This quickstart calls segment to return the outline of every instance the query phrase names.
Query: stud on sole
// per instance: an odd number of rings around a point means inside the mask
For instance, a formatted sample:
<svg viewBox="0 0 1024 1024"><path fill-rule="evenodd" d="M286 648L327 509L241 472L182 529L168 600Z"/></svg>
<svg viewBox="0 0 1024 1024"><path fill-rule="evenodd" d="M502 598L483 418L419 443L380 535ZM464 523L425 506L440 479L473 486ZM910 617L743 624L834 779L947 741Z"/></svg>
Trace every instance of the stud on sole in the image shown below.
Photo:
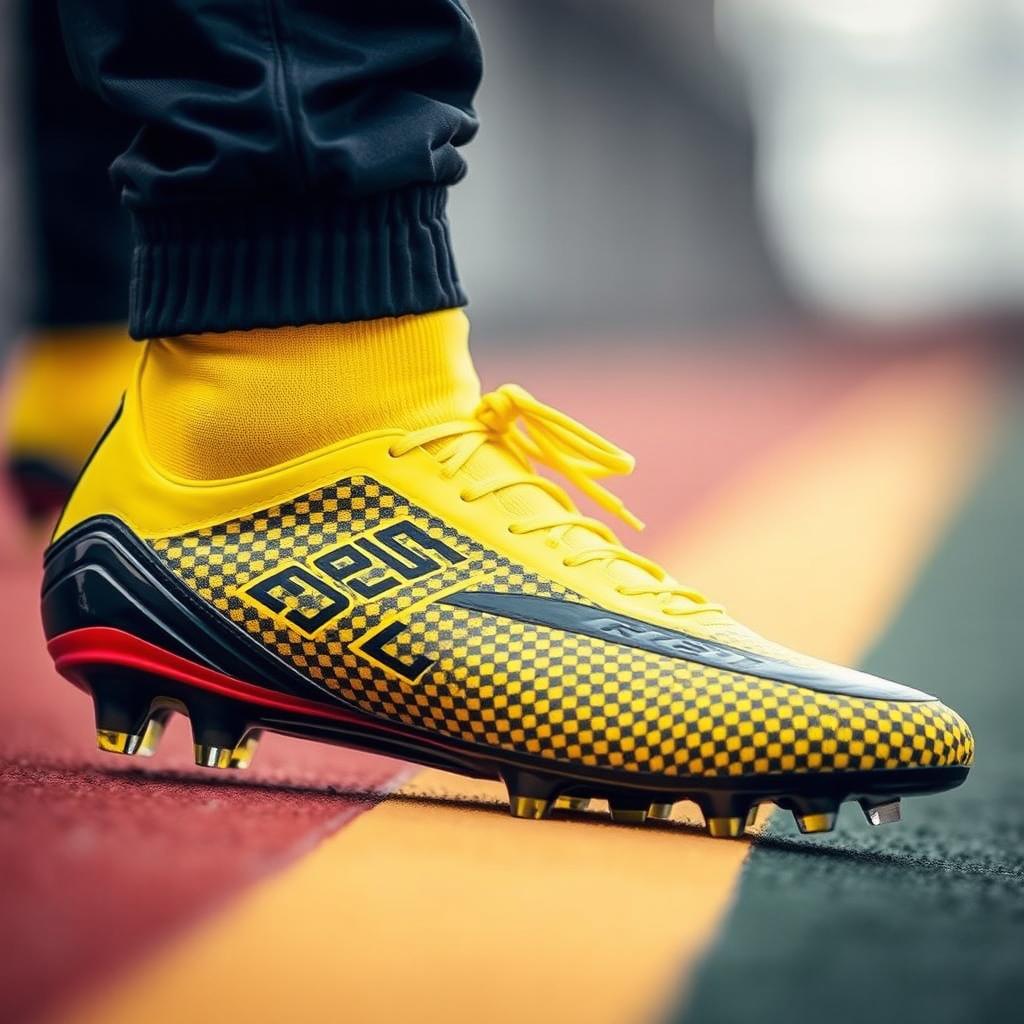
<svg viewBox="0 0 1024 1024"><path fill-rule="evenodd" d="M519 818L540 819L546 817L556 801L555 795L558 785L557 781L547 776L508 767L501 773L509 795L510 810L513 816Z"/></svg>
<svg viewBox="0 0 1024 1024"><path fill-rule="evenodd" d="M219 769L225 769L231 767L231 760L235 748L195 743L194 748L195 762L198 766Z"/></svg>
<svg viewBox="0 0 1024 1024"><path fill-rule="evenodd" d="M143 736L116 730L96 729L97 747L104 752L123 754L131 756L138 753L143 742Z"/></svg>
<svg viewBox="0 0 1024 1024"><path fill-rule="evenodd" d="M830 832L835 828L837 817L836 812L816 812L801 814L794 811L794 817L801 834L814 834Z"/></svg>
<svg viewBox="0 0 1024 1024"><path fill-rule="evenodd" d="M545 817L550 806L548 801L540 798L517 796L510 799L510 809L513 817L538 820Z"/></svg>
<svg viewBox="0 0 1024 1024"><path fill-rule="evenodd" d="M736 838L742 835L752 802L750 797L734 792L717 792L701 795L697 800L704 817L707 833L716 838Z"/></svg>
<svg viewBox="0 0 1024 1024"><path fill-rule="evenodd" d="M716 838L736 838L743 834L745 818L738 816L731 816L727 817L710 817L706 819L706 827L709 835Z"/></svg>
<svg viewBox="0 0 1024 1024"><path fill-rule="evenodd" d="M152 715L147 723L138 752L139 756L152 757L156 752L165 731L167 723L170 717L170 711L158 711Z"/></svg>
<svg viewBox="0 0 1024 1024"><path fill-rule="evenodd" d="M204 767L220 769L247 766L255 752L255 744L250 748L247 741L258 738L259 730L250 727L248 720L236 707L205 694L192 695L186 703L192 729L196 764Z"/></svg>
<svg viewBox="0 0 1024 1024"><path fill-rule="evenodd" d="M230 759L229 767L240 770L246 769L251 765L259 745L259 735L251 734L240 744L233 749Z"/></svg>
<svg viewBox="0 0 1024 1024"><path fill-rule="evenodd" d="M565 796L560 796L554 801L553 810L568 811L576 813L581 813L587 810L590 806L591 802L589 798L584 798Z"/></svg>
<svg viewBox="0 0 1024 1024"><path fill-rule="evenodd" d="M625 808L620 808L610 807L610 814L611 820L617 824L638 825L644 824L648 815L647 809Z"/></svg>
<svg viewBox="0 0 1024 1024"><path fill-rule="evenodd" d="M880 803L867 799L861 799L860 804L867 820L873 826L895 823L901 821L901 804L899 798Z"/></svg>
<svg viewBox="0 0 1024 1024"><path fill-rule="evenodd" d="M129 755L141 754L147 757L159 739L158 733L150 731L149 726L154 717L151 713L152 693L144 687L129 684L111 674L98 680L91 685L98 748L104 751Z"/></svg>

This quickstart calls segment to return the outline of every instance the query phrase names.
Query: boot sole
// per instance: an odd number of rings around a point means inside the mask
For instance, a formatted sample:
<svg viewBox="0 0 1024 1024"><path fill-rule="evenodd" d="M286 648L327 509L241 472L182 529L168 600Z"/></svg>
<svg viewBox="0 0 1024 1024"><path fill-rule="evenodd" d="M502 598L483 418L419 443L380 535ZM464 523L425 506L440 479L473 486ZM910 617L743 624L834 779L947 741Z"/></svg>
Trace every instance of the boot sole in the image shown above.
<svg viewBox="0 0 1024 1024"><path fill-rule="evenodd" d="M190 718L197 765L210 768L247 768L252 761L261 732L269 731L368 751L475 778L501 779L508 789L510 812L517 817L539 819L560 811L583 811L593 799L607 800L613 820L626 825L670 817L674 803L691 800L702 810L708 834L718 838L737 838L754 822L759 805L772 803L791 812L803 834L832 831L841 803L857 800L871 825L900 820L900 797L937 793L960 786L968 775L969 767L912 767L873 771L788 773L741 776L673 776L590 768L498 749L488 749L385 722L359 712L277 691L226 675L116 628L93 626L65 632L50 639L49 650L59 673L93 697L98 744L104 751L137 756L154 754L169 716L179 712Z"/></svg>

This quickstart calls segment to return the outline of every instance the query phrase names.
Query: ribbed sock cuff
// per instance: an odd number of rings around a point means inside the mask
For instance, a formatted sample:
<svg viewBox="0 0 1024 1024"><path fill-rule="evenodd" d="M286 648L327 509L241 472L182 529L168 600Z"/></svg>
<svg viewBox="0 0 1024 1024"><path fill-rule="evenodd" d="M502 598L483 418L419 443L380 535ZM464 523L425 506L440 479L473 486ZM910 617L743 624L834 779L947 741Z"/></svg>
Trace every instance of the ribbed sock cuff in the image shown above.
<svg viewBox="0 0 1024 1024"><path fill-rule="evenodd" d="M455 270L446 213L447 188L433 185L412 187L355 201L268 205L247 204L132 211L135 235L130 296L130 334L136 338L375 319L461 306L467 303Z"/></svg>

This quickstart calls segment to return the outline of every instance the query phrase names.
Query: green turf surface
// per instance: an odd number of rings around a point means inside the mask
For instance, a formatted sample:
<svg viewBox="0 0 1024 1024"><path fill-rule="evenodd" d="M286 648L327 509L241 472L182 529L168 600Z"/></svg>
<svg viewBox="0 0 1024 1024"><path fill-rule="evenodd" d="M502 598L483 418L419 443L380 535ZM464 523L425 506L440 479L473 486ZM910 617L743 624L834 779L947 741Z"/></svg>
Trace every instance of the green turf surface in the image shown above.
<svg viewBox="0 0 1024 1024"><path fill-rule="evenodd" d="M963 713L977 737L977 763L965 785L954 793L904 801L902 824L870 828L855 805L844 806L836 833L818 838L800 837L788 815L779 814L771 834L755 846L742 877L736 903L694 981L689 997L682 997L671 1018L691 1024L746 1021L826 1024L908 1022L983 1024L1024 1018L1024 412L1017 412L1005 428L996 456L897 619L863 667L938 694Z"/></svg>

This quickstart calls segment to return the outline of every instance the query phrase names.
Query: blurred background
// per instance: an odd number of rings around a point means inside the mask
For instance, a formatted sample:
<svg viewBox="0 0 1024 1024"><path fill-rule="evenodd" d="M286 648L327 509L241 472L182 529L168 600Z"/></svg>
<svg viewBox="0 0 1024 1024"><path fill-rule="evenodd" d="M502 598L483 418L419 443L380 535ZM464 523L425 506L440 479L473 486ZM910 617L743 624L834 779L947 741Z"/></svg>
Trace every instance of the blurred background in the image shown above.
<svg viewBox="0 0 1024 1024"><path fill-rule="evenodd" d="M1024 273L1024 61L1024 3L1019 0L793 0L666 3L661 0L476 0L471 5L485 44L486 73L478 104L483 128L468 152L471 174L451 195L460 270L469 290L478 341L561 330L613 331L621 325L697 336L713 329L727 339L746 326L810 316L861 319L886 326L1018 312ZM15 272L0 275L0 315L5 338L17 331L30 300L26 286L32 244L18 200L27 187L25 162L7 159L0 164L0 259ZM0 143L9 154L19 153L19 74L26 62L15 31L0 39L0 100L5 108ZM0 12L11 26L17 4L4 0Z"/></svg>
<svg viewBox="0 0 1024 1024"><path fill-rule="evenodd" d="M802 839L783 813L741 844L715 844L700 833L693 808L655 830L598 828L598 814L509 832L504 793L361 754L269 736L248 774L214 778L194 768L186 725L176 718L156 759L141 767L96 754L87 702L56 677L38 634L38 563L46 532L30 532L0 486L0 646L6 655L0 698L0 1020L181 1021L196 1011L248 1020L345 1020L715 1022L949 1022L1010 1019L1024 998L1024 789L1020 753L1019 619L1024 606L1024 436L1017 337L1024 291L1024 0L468 0L485 48L480 134L466 151L470 174L450 195L453 229L484 383L515 379L638 455L638 473L613 486L650 526L638 545L774 639L942 694L972 723L981 755L968 784L954 794L911 801L902 825L872 830L848 807L834 835ZM27 338L40 261L33 202L41 170L31 160L30 81L59 72L16 25L33 0L0 0L0 316L0 349ZM121 225L103 255L88 224L71 268L126 252ZM329 892L301 875L314 849L332 855ZM438 949L460 970L458 985L437 982ZM358 818L362 846L346 846L347 823Z"/></svg>
<svg viewBox="0 0 1024 1024"><path fill-rule="evenodd" d="M505 3L479 0L472 6L487 45L479 138L472 151L470 177L454 194L454 220L478 330L646 325L699 332L813 313L887 324L1018 311L1024 278L1024 61L1024 4L1016 0L830 0L687 2L592 0Z"/></svg>

